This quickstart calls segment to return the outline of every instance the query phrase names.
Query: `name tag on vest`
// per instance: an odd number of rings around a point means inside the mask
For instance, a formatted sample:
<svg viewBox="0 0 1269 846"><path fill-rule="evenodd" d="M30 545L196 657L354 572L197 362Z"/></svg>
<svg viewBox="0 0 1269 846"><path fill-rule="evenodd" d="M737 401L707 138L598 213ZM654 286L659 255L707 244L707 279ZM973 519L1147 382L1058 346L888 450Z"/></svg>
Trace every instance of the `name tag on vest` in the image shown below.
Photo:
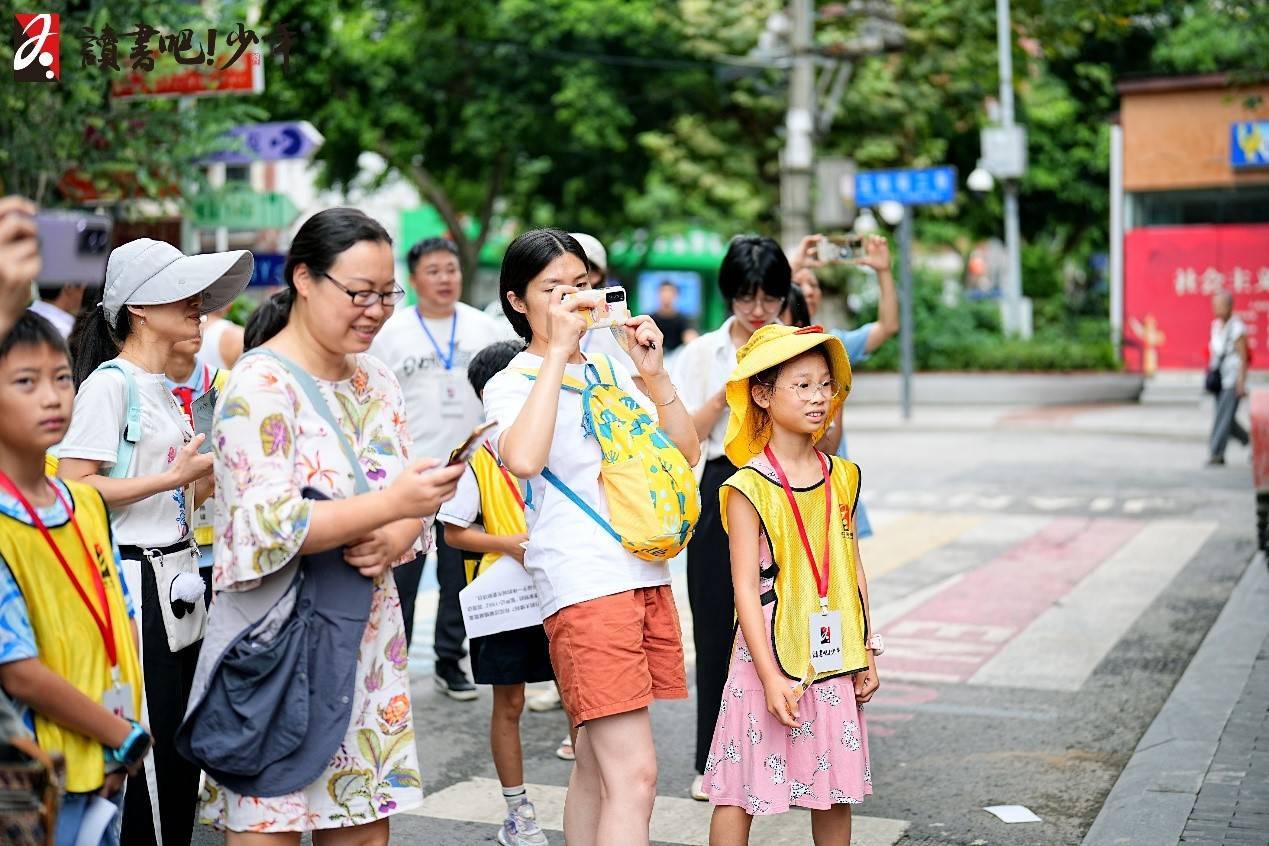
<svg viewBox="0 0 1269 846"><path fill-rule="evenodd" d="M810 613L808 623L808 641L810 649L810 662L816 673L839 671L844 669L844 658L842 644L842 628L841 613L836 611Z"/></svg>

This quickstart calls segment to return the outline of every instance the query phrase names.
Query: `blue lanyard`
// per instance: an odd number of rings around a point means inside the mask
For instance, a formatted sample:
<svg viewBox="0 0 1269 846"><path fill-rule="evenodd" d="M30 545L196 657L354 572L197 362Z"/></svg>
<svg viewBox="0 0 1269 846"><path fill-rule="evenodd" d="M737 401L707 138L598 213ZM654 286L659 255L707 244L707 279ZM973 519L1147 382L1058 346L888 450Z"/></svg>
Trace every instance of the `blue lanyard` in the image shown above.
<svg viewBox="0 0 1269 846"><path fill-rule="evenodd" d="M449 353L447 358L442 352L440 346L430 331L422 314L415 308L415 313L424 331L436 352L437 357L447 371L451 370L453 366L456 340L457 310L454 312L451 325L451 332L448 344Z"/></svg>

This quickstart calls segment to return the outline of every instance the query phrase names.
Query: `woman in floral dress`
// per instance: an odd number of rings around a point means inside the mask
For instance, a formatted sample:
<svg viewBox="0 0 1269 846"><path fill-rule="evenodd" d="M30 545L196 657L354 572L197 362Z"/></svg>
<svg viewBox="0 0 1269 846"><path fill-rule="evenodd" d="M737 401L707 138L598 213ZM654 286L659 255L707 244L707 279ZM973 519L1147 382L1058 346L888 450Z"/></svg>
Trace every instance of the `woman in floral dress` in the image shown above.
<svg viewBox="0 0 1269 846"><path fill-rule="evenodd" d="M345 562L375 580L370 613L360 645L350 723L341 747L316 782L292 794L265 798L239 795L208 778L200 803L200 820L225 831L230 845L300 843L300 831L314 831L315 844L387 844L389 815L416 806L423 798L412 722L404 627L391 567L415 558L429 538L423 521L452 496L462 468L435 468L435 461L408 462L409 439L400 387L389 369L364 352L404 292L395 284L391 241L380 225L354 209L329 209L309 219L296 235L284 270L288 287L258 311L247 331L248 348L263 344L274 354L245 357L234 370L220 404L213 437L219 508L213 579L217 591L249 590L298 555L345 547ZM309 372L343 432L333 432L278 355ZM372 492L354 496L354 479L339 441L341 435L349 440ZM300 493L307 486L329 496L331 501L305 500Z"/></svg>

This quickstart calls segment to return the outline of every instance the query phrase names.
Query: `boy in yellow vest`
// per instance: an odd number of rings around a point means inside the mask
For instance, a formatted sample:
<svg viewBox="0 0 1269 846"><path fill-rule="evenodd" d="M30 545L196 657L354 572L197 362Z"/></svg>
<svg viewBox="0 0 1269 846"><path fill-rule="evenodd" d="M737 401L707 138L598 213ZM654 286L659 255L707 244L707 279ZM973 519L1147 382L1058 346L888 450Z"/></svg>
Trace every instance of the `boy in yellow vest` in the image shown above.
<svg viewBox="0 0 1269 846"><path fill-rule="evenodd" d="M45 477L44 455L47 448L61 440L69 426L75 392L67 350L59 332L43 318L27 312L0 343L0 685L17 703L24 722L43 750L60 753L67 762L65 792L56 834L56 844L75 844L85 813L99 796L119 804L126 771L139 765L150 747L150 736L131 718L140 712L141 673L131 606L111 536L108 516L100 494L86 485ZM90 842L117 845L119 815L101 832L95 833Z"/></svg>
<svg viewBox="0 0 1269 846"><path fill-rule="evenodd" d="M490 733L491 751L509 811L496 839L504 846L545 846L547 839L536 822L535 810L525 790L520 733L520 718L524 709L525 683L554 680L545 630L540 626L471 639L470 652L473 674L477 684L492 684L494 697ZM491 445L486 443L476 454L453 499L443 506L437 518L444 524L445 540L453 548L480 554L480 558L468 563L468 583L501 557L508 556L523 564L527 529L524 512L534 504L526 501L530 489L503 468ZM505 341L488 346L473 357L466 373L478 396L482 396L487 381L503 370L523 348L522 343Z"/></svg>

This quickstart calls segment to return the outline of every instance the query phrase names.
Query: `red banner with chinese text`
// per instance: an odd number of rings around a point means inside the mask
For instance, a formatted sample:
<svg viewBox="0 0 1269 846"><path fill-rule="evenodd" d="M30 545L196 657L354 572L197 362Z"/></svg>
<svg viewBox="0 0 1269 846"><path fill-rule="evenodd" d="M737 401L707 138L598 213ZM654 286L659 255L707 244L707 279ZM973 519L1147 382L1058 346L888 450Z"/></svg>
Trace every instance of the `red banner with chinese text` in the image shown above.
<svg viewBox="0 0 1269 846"><path fill-rule="evenodd" d="M1212 317L1211 296L1224 289L1234 296L1235 310L1247 327L1253 369L1269 370L1269 224L1251 225L1208 225L1140 228L1128 232L1125 238L1124 309L1124 362L1127 369L1135 371L1157 369L1206 369Z"/></svg>

